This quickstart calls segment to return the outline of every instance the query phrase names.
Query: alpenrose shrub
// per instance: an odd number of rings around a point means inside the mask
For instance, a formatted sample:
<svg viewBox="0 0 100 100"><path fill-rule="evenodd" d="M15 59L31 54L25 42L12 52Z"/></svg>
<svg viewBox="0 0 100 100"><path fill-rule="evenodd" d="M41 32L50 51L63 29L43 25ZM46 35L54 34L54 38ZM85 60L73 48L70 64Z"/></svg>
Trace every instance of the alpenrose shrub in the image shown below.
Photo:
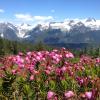
<svg viewBox="0 0 100 100"><path fill-rule="evenodd" d="M67 51L64 47L60 50L44 51L39 51L27 52L26 54L20 53L17 55L12 55L4 57L0 62L0 100L83 100L81 99L90 100L100 100L100 58L93 58L89 56L84 56L84 55L79 58L75 57L74 56L70 51Z"/></svg>

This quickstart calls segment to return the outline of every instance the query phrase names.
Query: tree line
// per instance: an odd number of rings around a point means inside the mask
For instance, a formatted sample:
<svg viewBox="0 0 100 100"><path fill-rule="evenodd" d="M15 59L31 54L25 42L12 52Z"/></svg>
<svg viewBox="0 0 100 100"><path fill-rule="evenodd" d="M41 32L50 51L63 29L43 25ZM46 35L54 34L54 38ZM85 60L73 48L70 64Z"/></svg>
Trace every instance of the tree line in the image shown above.
<svg viewBox="0 0 100 100"><path fill-rule="evenodd" d="M18 52L20 52L27 53L25 52L36 50L36 51L45 50L49 50L49 51L55 48L60 49L59 47L56 47L48 45L45 44L40 41L40 42L34 44L21 42L7 40L7 39L0 38L0 56L2 56L12 54L18 54ZM88 46L88 49L86 46L86 48L82 48L81 50L81 48L77 49L71 49L67 48L70 50L77 56L80 56L84 54L90 55L94 57L100 56L100 47Z"/></svg>

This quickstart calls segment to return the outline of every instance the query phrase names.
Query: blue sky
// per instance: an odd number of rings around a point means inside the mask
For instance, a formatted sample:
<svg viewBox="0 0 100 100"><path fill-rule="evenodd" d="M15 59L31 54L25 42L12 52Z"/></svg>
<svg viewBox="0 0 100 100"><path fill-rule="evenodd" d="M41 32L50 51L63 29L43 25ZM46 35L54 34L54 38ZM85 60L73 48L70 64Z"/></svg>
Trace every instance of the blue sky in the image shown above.
<svg viewBox="0 0 100 100"><path fill-rule="evenodd" d="M100 19L100 0L0 0L0 21L8 21L16 23L26 22L28 23L32 23L50 21L62 21L67 18L72 19L77 18L81 19L91 17L91 18Z"/></svg>

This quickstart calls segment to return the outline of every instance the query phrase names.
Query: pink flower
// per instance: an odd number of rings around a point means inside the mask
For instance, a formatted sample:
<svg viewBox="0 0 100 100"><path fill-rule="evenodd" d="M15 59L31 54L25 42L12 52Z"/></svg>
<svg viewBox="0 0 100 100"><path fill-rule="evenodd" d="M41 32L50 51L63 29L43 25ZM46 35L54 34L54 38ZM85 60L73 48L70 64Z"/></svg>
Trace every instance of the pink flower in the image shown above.
<svg viewBox="0 0 100 100"><path fill-rule="evenodd" d="M47 66L48 71L49 70L52 70L52 66Z"/></svg>
<svg viewBox="0 0 100 100"><path fill-rule="evenodd" d="M15 76L16 73L16 70L12 70L12 72Z"/></svg>
<svg viewBox="0 0 100 100"><path fill-rule="evenodd" d="M31 54L31 52L27 52L27 55L30 56Z"/></svg>
<svg viewBox="0 0 100 100"><path fill-rule="evenodd" d="M19 64L19 68L22 68L20 69L24 68L24 64L20 64L19 62L18 66Z"/></svg>
<svg viewBox="0 0 100 100"><path fill-rule="evenodd" d="M100 63L100 58L96 58L96 62L99 63Z"/></svg>
<svg viewBox="0 0 100 100"><path fill-rule="evenodd" d="M66 72L66 69L68 69L64 66L61 68L62 72Z"/></svg>
<svg viewBox="0 0 100 100"><path fill-rule="evenodd" d="M4 66L3 65L0 69L1 70L6 70L6 67Z"/></svg>
<svg viewBox="0 0 100 100"><path fill-rule="evenodd" d="M87 99L91 99L92 95L92 92L85 92L85 95Z"/></svg>
<svg viewBox="0 0 100 100"><path fill-rule="evenodd" d="M34 74L39 74L39 71L34 70Z"/></svg>
<svg viewBox="0 0 100 100"><path fill-rule="evenodd" d="M65 58L69 58L69 54L64 55L67 57Z"/></svg>
<svg viewBox="0 0 100 100"><path fill-rule="evenodd" d="M84 84L84 79L80 79L79 82L80 85Z"/></svg>
<svg viewBox="0 0 100 100"><path fill-rule="evenodd" d="M24 54L21 52L20 51L18 55L22 56Z"/></svg>
<svg viewBox="0 0 100 100"><path fill-rule="evenodd" d="M50 71L49 70L45 70L45 72L48 76L50 73Z"/></svg>
<svg viewBox="0 0 100 100"><path fill-rule="evenodd" d="M68 54L67 52L66 56L65 54L66 58L74 58L74 55L73 54L69 52Z"/></svg>
<svg viewBox="0 0 100 100"><path fill-rule="evenodd" d="M50 91L48 91L47 95L47 99L49 100L53 98L55 94L54 92Z"/></svg>
<svg viewBox="0 0 100 100"><path fill-rule="evenodd" d="M65 94L64 94L67 99L73 97L75 95L73 91L67 91L69 92L65 92Z"/></svg>
<svg viewBox="0 0 100 100"><path fill-rule="evenodd" d="M56 70L55 70L57 75L60 75L61 73L61 69L60 68L56 68Z"/></svg>
<svg viewBox="0 0 100 100"><path fill-rule="evenodd" d="M30 60L27 56L25 59L27 63L30 63Z"/></svg>
<svg viewBox="0 0 100 100"><path fill-rule="evenodd" d="M29 66L31 67L28 67L28 70L32 73L34 70L33 66Z"/></svg>
<svg viewBox="0 0 100 100"><path fill-rule="evenodd" d="M39 62L41 59L41 57L40 56L36 56L36 58Z"/></svg>
<svg viewBox="0 0 100 100"><path fill-rule="evenodd" d="M30 77L30 81L34 80L34 75L31 75Z"/></svg>
<svg viewBox="0 0 100 100"><path fill-rule="evenodd" d="M74 55L71 53L69 53L69 57L74 58Z"/></svg>
<svg viewBox="0 0 100 100"><path fill-rule="evenodd" d="M55 49L52 51L56 52L59 50Z"/></svg>

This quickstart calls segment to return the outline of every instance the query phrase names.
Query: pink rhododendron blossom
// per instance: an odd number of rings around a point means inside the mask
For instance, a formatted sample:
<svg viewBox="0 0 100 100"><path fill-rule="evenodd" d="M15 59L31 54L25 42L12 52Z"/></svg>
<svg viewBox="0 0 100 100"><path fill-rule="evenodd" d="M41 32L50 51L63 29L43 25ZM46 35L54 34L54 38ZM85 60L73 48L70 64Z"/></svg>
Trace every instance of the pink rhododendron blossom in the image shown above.
<svg viewBox="0 0 100 100"><path fill-rule="evenodd" d="M31 52L27 52L27 55L30 56L31 54Z"/></svg>
<svg viewBox="0 0 100 100"><path fill-rule="evenodd" d="M91 91L89 92L85 92L85 94L86 98L90 100L92 97L92 92Z"/></svg>
<svg viewBox="0 0 100 100"><path fill-rule="evenodd" d="M62 72L65 72L67 68L64 66L61 68Z"/></svg>
<svg viewBox="0 0 100 100"><path fill-rule="evenodd" d="M66 58L74 58L74 55L73 54L69 52L69 53L66 54Z"/></svg>
<svg viewBox="0 0 100 100"><path fill-rule="evenodd" d="M48 76L50 73L50 71L49 70L45 70L45 72Z"/></svg>
<svg viewBox="0 0 100 100"><path fill-rule="evenodd" d="M73 91L66 91L68 92L64 92L66 93L64 94L67 99L73 97L75 95Z"/></svg>
<svg viewBox="0 0 100 100"><path fill-rule="evenodd" d="M34 75L31 75L30 78L31 81L34 80Z"/></svg>
<svg viewBox="0 0 100 100"><path fill-rule="evenodd" d="M53 98L55 94L54 92L50 91L48 91L47 95L47 99L49 100Z"/></svg>
<svg viewBox="0 0 100 100"><path fill-rule="evenodd" d="M16 70L12 70L12 73L15 75L17 71Z"/></svg>

